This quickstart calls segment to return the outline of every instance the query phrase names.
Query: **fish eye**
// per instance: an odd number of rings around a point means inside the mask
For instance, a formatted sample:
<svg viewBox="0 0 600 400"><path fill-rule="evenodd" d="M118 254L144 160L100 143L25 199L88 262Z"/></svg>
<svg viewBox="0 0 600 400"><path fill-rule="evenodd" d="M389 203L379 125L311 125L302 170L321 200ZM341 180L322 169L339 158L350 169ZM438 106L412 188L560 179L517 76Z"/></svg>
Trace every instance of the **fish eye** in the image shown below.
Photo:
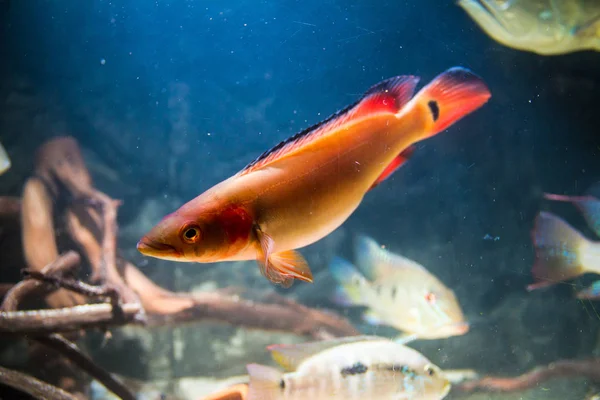
<svg viewBox="0 0 600 400"><path fill-rule="evenodd" d="M201 233L201 232L200 228L196 225L187 225L182 231L182 237L183 241L189 244L191 244L195 243L200 239Z"/></svg>
<svg viewBox="0 0 600 400"><path fill-rule="evenodd" d="M425 296L425 300L430 304L434 304L436 302L437 298L436 294L432 292L427 292Z"/></svg>
<svg viewBox="0 0 600 400"><path fill-rule="evenodd" d="M425 365L425 371L427 375L431 376L435 375L435 371L433 367L431 365L427 365L426 367Z"/></svg>

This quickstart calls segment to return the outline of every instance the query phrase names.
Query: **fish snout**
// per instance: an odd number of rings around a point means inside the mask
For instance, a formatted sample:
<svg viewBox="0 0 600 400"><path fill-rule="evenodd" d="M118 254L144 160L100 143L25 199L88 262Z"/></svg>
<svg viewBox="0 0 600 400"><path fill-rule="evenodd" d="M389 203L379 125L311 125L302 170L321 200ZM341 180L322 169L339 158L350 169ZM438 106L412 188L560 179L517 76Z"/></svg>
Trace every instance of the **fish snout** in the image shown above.
<svg viewBox="0 0 600 400"><path fill-rule="evenodd" d="M180 254L173 246L163 243L154 241L145 237L139 240L136 247L139 252L144 255L159 258L170 257L174 257Z"/></svg>
<svg viewBox="0 0 600 400"><path fill-rule="evenodd" d="M455 324L455 332L459 335L463 335L469 332L470 328L470 325L467 321Z"/></svg>

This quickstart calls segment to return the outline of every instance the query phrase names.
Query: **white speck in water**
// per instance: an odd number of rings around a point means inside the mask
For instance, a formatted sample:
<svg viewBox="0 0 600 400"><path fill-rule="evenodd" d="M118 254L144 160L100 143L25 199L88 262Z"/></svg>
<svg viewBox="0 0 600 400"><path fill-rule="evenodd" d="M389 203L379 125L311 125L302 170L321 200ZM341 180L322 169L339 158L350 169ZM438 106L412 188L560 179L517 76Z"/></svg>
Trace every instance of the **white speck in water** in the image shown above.
<svg viewBox="0 0 600 400"><path fill-rule="evenodd" d="M106 61L103 57L100 61L101 66L102 65L105 65Z"/></svg>

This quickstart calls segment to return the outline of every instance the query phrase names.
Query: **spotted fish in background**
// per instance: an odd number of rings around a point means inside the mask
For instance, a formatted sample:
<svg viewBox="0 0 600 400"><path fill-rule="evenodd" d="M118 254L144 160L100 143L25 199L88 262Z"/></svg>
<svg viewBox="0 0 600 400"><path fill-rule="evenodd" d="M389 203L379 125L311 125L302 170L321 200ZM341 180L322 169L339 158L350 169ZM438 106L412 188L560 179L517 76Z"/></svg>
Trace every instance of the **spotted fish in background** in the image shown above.
<svg viewBox="0 0 600 400"><path fill-rule="evenodd" d="M349 400L353 399L368 400L436 400L443 399L449 392L451 384L440 369L419 352L389 339L372 336L358 336L294 345L276 345L268 347L273 357L282 367L291 372L284 373L271 367L251 363L247 367L250 379L248 394L248 400Z"/></svg>
<svg viewBox="0 0 600 400"><path fill-rule="evenodd" d="M424 339L436 339L465 334L469 329L469 325L465 320L463 312L453 291L447 287L424 267L416 262L385 250L371 238L361 235L356 238L354 249L355 257L360 271L347 261L338 257L334 258L330 264L330 271L340 285L334 300L343 305L361 305L369 308L363 318L371 324L385 324L402 331L409 337Z"/></svg>
<svg viewBox="0 0 600 400"><path fill-rule="evenodd" d="M0 142L0 175L4 174L11 166L11 162L9 157L6 151Z"/></svg>
<svg viewBox="0 0 600 400"><path fill-rule="evenodd" d="M419 78L412 76L398 76L384 81L370 88L358 102L336 113L324 121L297 134L266 152L237 174L213 187L165 217L138 242L137 249L145 255L176 261L205 263L256 259L264 276L276 283L288 288L295 279L312 282L312 273L305 259L296 250L320 240L341 225L357 208L367 192L387 177L405 161L414 144L441 132L488 101L491 95L481 78L464 68L456 67L445 71L412 97Z"/></svg>

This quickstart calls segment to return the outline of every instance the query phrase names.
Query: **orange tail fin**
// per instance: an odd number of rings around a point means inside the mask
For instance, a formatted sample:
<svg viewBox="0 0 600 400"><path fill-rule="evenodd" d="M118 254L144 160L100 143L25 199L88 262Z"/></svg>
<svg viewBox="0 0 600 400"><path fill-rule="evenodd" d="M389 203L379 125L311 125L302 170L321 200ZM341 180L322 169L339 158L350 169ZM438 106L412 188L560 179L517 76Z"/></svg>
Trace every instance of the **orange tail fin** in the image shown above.
<svg viewBox="0 0 600 400"><path fill-rule="evenodd" d="M427 136L432 136L444 130L462 118L484 105L492 95L482 79L467 69L460 67L454 67L442 73L420 91L413 100L427 108L431 119L430 129L428 129Z"/></svg>
<svg viewBox="0 0 600 400"><path fill-rule="evenodd" d="M535 251L535 260L532 272L535 283L528 286L528 291L548 286L577 277L585 273L582 261L582 252L588 244L588 240L566 222L560 218L548 212L540 212L536 219L532 234Z"/></svg>

